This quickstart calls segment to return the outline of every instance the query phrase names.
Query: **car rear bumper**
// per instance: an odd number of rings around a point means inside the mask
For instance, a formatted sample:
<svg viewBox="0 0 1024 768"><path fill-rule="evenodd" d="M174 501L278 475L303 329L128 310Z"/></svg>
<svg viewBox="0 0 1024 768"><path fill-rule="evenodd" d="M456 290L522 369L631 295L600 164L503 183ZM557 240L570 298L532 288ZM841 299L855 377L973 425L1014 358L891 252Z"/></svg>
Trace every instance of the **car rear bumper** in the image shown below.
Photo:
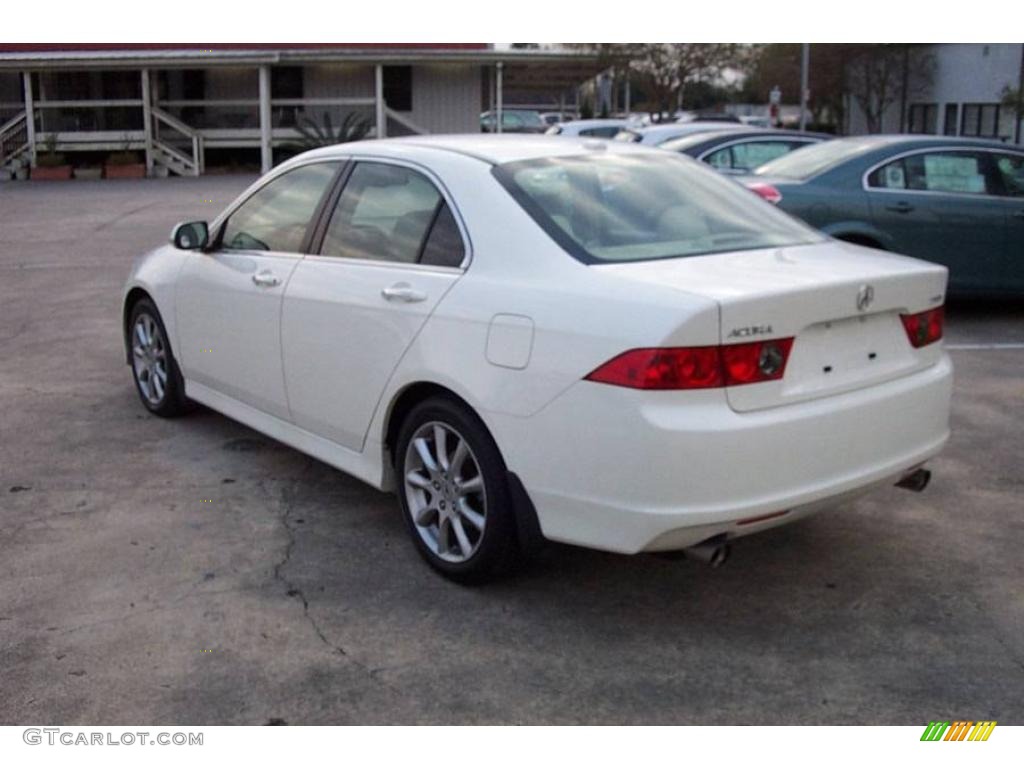
<svg viewBox="0 0 1024 768"><path fill-rule="evenodd" d="M646 392L580 381L530 419L487 414L510 469L519 474L536 508L542 532L549 539L623 553L684 548L715 535L740 536L789 522L862 493L876 485L893 482L938 453L947 439L953 367L945 353L936 365L905 377L863 389L801 403L745 413L730 410L723 391Z"/></svg>

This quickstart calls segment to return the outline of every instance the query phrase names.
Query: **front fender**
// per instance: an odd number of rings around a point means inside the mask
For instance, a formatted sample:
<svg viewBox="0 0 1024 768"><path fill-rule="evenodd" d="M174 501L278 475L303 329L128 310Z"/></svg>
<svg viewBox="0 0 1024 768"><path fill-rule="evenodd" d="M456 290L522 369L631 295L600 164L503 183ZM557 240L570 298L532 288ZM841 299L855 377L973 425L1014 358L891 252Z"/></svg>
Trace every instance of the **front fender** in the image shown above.
<svg viewBox="0 0 1024 768"><path fill-rule="evenodd" d="M150 297L159 311L173 351L178 348L178 336L176 323L175 298L175 290L177 279L187 259L193 252L179 250L169 245L165 245L144 254L136 259L122 291L120 312L123 336L127 320L129 297L134 296L136 291L143 291ZM126 338L126 356L128 353Z"/></svg>

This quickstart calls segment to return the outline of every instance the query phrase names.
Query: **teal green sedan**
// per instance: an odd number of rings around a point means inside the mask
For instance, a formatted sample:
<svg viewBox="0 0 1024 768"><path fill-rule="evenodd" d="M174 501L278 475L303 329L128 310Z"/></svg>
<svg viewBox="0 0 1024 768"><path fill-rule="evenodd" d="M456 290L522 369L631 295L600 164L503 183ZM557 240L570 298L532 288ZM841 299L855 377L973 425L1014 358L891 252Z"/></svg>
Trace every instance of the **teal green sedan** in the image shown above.
<svg viewBox="0 0 1024 768"><path fill-rule="evenodd" d="M904 135L843 138L804 148L763 165L742 180L749 188L788 212L838 239L909 255L945 265L950 269L949 293L959 295L1024 295L1024 147L979 140Z"/></svg>

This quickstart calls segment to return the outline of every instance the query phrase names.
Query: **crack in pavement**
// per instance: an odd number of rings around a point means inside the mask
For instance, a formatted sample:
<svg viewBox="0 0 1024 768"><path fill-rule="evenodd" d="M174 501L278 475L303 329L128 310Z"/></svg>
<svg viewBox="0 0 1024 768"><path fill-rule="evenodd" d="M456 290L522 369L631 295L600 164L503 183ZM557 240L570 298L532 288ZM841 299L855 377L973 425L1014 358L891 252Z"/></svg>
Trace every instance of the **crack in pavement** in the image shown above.
<svg viewBox="0 0 1024 768"><path fill-rule="evenodd" d="M281 493L281 504L283 509L280 515L280 520L289 538L282 558L273 568L273 579L284 586L289 597L296 597L301 601L303 608L303 615L322 644L331 650L333 654L343 657L373 681L392 693L400 693L393 685L381 679L380 673L388 671L388 667L371 667L351 656L343 646L330 640L318 621L310 612L310 603L302 588L285 576L283 571L290 562L296 543L296 530L289 522L292 514L298 503L298 494L302 483L312 467L319 463L315 459L307 458L307 464L290 484L284 487ZM266 495L266 489L263 481L257 481L257 484Z"/></svg>
<svg viewBox="0 0 1024 768"><path fill-rule="evenodd" d="M298 491L303 480L315 463L313 459L307 458L306 465L293 482L281 491L281 502L283 509L280 520L288 536L283 559L274 565L273 578L284 586L289 597L298 597L302 602L304 616L322 643L336 653L342 656L348 657L347 651L340 645L329 640L319 624L309 611L309 602L302 588L287 578L282 571L289 564L296 542L295 530L289 521L292 513L297 504ZM353 663L363 666L353 659Z"/></svg>

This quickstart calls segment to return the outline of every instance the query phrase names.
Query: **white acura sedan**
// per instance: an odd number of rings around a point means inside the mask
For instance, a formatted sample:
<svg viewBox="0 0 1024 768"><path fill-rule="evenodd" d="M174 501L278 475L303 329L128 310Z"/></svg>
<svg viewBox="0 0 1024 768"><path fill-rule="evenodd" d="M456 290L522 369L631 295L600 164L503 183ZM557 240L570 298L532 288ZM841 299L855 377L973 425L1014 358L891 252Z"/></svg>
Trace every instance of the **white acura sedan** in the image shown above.
<svg viewBox="0 0 1024 768"><path fill-rule="evenodd" d="M624 143L516 136L457 136L349 143L302 154L261 178L214 221L178 225L171 242L137 260L123 294L126 353L144 407L161 416L178 415L192 399L382 489L396 490L415 546L432 566L453 579L472 580L494 574L523 549L547 539L624 553L682 550L715 563L724 558L727 540L794 520L882 483L922 489L929 474L922 467L947 441L952 369L941 343L946 270L941 266L830 240L693 160Z"/></svg>

